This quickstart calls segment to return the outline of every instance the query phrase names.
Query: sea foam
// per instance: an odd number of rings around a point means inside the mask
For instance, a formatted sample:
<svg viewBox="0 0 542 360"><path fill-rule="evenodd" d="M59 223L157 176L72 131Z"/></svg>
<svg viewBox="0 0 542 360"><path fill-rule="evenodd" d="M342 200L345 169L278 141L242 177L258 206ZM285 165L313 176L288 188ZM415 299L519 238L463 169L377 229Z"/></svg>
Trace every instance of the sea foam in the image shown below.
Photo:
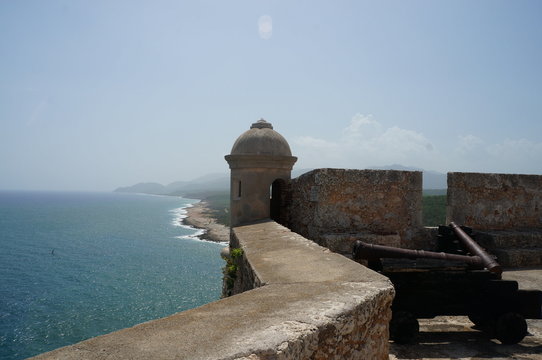
<svg viewBox="0 0 542 360"><path fill-rule="evenodd" d="M195 232L193 234L177 236L175 238L187 240L194 240L207 242L216 243L216 242L201 239L201 236L207 233L207 229L202 229L196 228L190 225L183 224L183 220L187 217L187 209L194 206L192 204L188 204L181 207L175 209L169 210L173 214L173 218L171 224L174 226L179 227L190 230Z"/></svg>

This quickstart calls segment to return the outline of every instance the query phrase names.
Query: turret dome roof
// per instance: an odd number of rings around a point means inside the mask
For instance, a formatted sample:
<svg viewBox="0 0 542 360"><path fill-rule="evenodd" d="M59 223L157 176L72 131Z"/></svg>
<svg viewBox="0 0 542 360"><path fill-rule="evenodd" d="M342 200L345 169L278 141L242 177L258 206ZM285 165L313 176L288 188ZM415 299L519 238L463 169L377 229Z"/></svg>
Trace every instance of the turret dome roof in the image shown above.
<svg viewBox="0 0 542 360"><path fill-rule="evenodd" d="M292 156L290 148L288 143L284 137L274 130L272 124L262 119L252 124L251 129L240 135L234 144L231 151L231 155L262 155L285 156Z"/></svg>

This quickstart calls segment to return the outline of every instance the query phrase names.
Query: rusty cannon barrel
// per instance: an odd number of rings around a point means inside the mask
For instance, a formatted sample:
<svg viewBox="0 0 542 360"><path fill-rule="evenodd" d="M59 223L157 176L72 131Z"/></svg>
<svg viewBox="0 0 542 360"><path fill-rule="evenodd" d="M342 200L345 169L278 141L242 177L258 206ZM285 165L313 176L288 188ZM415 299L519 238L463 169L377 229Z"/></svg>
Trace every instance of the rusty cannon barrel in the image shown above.
<svg viewBox="0 0 542 360"><path fill-rule="evenodd" d="M465 246L470 253L480 258L482 261L483 266L491 272L497 274L502 274L502 269L500 265L481 247L459 226L452 221L449 226L453 230L456 235Z"/></svg>
<svg viewBox="0 0 542 360"><path fill-rule="evenodd" d="M443 252L435 252L420 250L415 250L370 244L358 240L355 243L353 250L353 257L357 260L363 259L368 260L377 260L381 258L394 258L417 259L421 258L451 261L460 261L481 269L484 267L482 260L479 256L469 256L445 253Z"/></svg>

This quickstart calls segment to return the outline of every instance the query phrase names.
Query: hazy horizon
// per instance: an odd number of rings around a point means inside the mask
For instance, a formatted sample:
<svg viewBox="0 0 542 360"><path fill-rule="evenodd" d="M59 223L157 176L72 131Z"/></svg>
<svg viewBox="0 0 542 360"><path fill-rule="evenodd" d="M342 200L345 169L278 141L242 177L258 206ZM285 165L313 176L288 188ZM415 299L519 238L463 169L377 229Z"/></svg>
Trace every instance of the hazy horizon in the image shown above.
<svg viewBox="0 0 542 360"><path fill-rule="evenodd" d="M455 171L542 174L542 26L540 1L340 1L242 1L228 2L196 1L0 1L0 189L109 191L141 182L171 183L213 173L228 173L225 157L237 137L263 116L287 139L298 161L295 168L361 168L398 164L441 172Z"/></svg>

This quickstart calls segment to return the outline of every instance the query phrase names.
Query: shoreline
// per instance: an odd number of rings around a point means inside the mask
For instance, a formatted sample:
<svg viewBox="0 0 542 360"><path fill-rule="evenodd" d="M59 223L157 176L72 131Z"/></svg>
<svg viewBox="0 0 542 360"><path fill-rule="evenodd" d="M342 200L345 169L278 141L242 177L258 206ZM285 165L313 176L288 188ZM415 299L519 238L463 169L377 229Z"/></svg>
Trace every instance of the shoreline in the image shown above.
<svg viewBox="0 0 542 360"><path fill-rule="evenodd" d="M204 200L200 200L199 202L195 203L191 206L186 208L186 217L182 219L181 224L204 230L203 234L196 236L200 239L220 243L229 243L230 228L216 222L216 219L209 214L210 210Z"/></svg>

